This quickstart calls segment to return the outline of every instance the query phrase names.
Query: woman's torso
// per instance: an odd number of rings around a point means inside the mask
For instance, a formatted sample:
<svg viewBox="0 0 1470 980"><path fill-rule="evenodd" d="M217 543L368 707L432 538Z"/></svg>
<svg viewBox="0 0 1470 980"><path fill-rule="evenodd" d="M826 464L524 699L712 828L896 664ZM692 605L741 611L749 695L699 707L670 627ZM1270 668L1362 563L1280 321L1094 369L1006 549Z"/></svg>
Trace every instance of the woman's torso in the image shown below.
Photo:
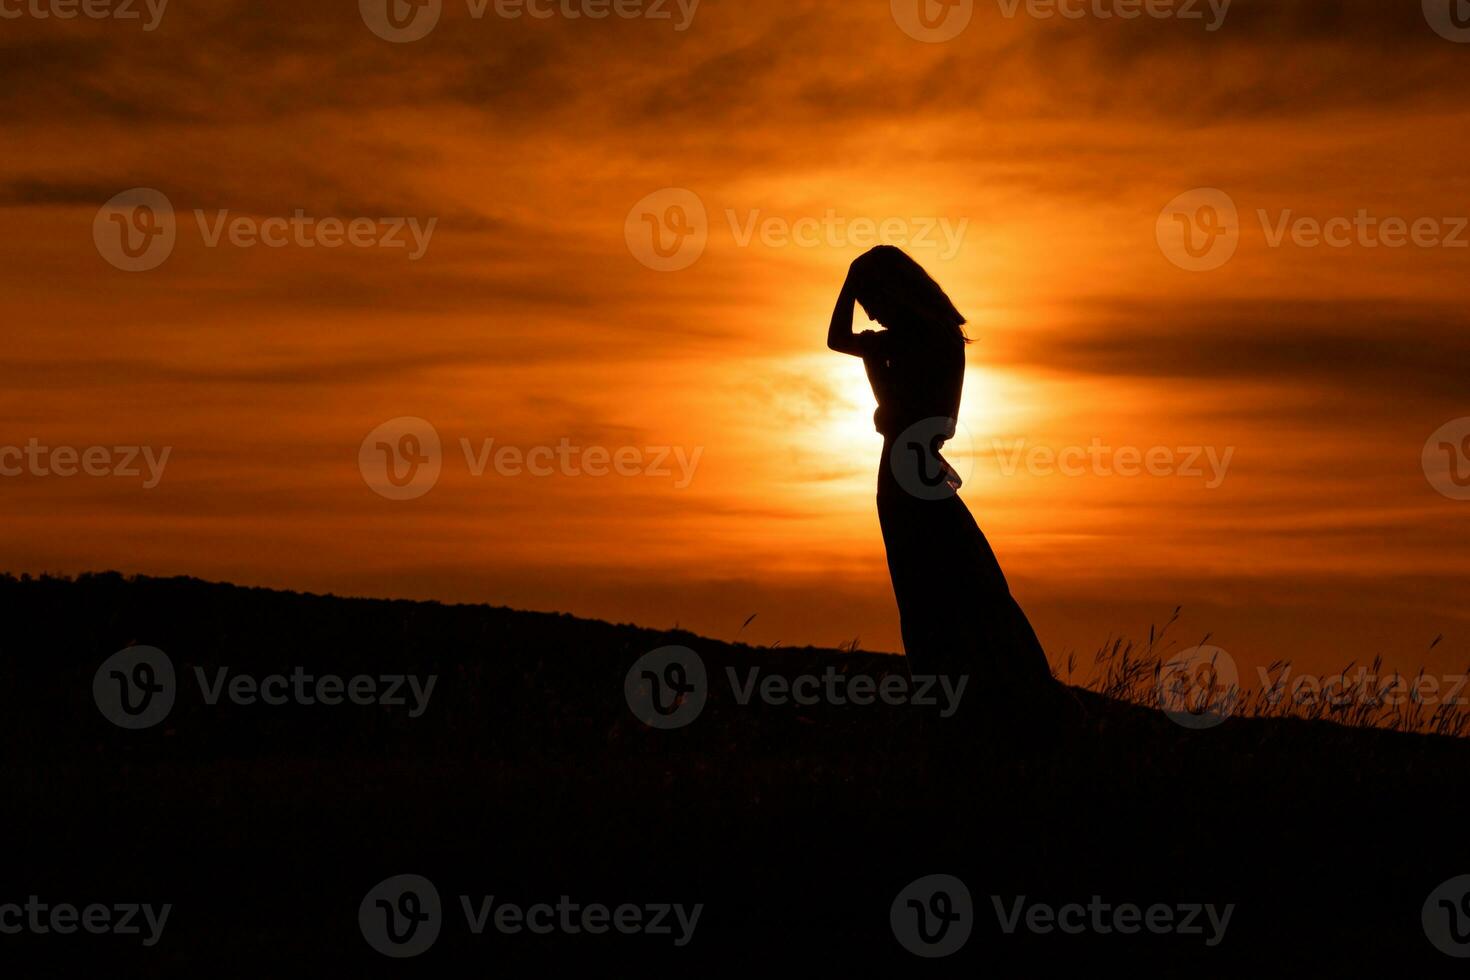
<svg viewBox="0 0 1470 980"><path fill-rule="evenodd" d="M873 338L864 353L864 365L878 405L874 415L875 428L888 439L893 439L906 429L924 420L936 418L957 420L962 394L965 364L963 339L956 335L947 336L928 333L884 331L868 335Z"/></svg>

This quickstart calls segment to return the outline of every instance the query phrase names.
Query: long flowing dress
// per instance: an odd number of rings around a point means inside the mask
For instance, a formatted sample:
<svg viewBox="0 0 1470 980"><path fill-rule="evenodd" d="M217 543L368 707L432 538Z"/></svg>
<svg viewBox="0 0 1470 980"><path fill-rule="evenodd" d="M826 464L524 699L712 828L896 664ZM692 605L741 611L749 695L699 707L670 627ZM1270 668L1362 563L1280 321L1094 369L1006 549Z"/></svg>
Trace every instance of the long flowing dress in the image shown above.
<svg viewBox="0 0 1470 980"><path fill-rule="evenodd" d="M970 676L966 701L985 703L990 710L1044 708L1057 687L1038 637L1014 597L989 543L956 491L960 481L938 450L954 432L964 381L965 347L961 337L929 331L884 331L858 333L860 350L878 406L873 422L885 439L877 486L877 507L891 579L900 614L901 635L912 674Z"/></svg>

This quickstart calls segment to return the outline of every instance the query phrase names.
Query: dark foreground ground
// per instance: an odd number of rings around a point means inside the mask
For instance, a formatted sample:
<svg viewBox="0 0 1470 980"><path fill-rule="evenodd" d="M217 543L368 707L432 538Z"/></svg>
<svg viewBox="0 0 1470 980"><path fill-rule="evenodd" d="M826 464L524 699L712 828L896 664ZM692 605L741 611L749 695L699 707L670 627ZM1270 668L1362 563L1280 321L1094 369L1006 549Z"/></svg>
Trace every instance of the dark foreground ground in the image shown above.
<svg viewBox="0 0 1470 980"><path fill-rule="evenodd" d="M1134 976L1315 975L1463 975L1470 963L1441 954L1427 939L1420 911L1440 883L1470 871L1469 742L1300 722L1234 720L1192 732L1157 714L1085 696L1083 715L1050 732L959 737L922 707L739 705L723 677L728 664L788 676L825 671L904 675L901 658L814 650L766 650L605 623L494 608L317 597L204 583L101 575L70 581L0 579L0 706L5 796L0 902L173 905L158 943L116 934L0 934L0 968L7 976L138 975L524 975L535 967L592 969L604 976L739 974L1045 976L1062 967L1119 968ZM193 670L237 672L438 676L428 707L414 719L406 706L206 704ZM681 948L672 935L470 932L459 896L516 904L703 905L692 939ZM1202 911L1199 934L1004 931L995 898L1004 904L1173 906L1176 924L1193 904L1234 907L1221 940ZM623 679L638 657L671 643L697 650L712 678L704 711L686 727L655 731L633 717ZM177 702L161 723L127 731L103 717L92 687L102 661L131 644L163 649L178 673ZM444 906L438 940L413 959L391 959L368 945L358 909L379 882L405 873L431 880ZM895 934L890 907L910 882L939 873L963 880L971 895L969 940L949 957L919 958Z"/></svg>

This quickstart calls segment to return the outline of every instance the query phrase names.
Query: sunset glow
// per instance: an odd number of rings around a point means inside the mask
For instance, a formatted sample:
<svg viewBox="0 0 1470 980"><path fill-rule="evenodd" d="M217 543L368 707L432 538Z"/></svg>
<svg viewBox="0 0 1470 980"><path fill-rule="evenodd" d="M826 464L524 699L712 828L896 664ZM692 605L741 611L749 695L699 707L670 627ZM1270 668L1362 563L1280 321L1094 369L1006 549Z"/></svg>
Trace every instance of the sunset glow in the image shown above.
<svg viewBox="0 0 1470 980"><path fill-rule="evenodd" d="M1357 215L1444 222L1468 207L1463 99L1470 49L1435 35L1414 2L1386 18L1379 3L1236 0L1219 31L1181 22L1035 20L980 3L964 35L932 45L906 35L885 3L702 3L685 31L648 20L474 19L454 2L424 40L391 44L365 28L355 4L240 3L171 6L156 30L39 19L4 21L3 311L8 333L0 446L171 447L161 479L20 474L0 480L7 571L71 573L112 568L340 593L484 602L691 630L759 644L900 647L872 494L880 446L861 362L827 352L822 333L848 262L895 230L971 321L962 437L952 444L965 495L1054 662L1148 628L1184 605L1183 640L1209 635L1249 667L1289 658L1321 668L1382 654L1405 669L1470 661L1468 504L1435 491L1420 458L1431 432L1467 414L1463 246L1299 245L1289 222ZM376 426L405 416L429 421L442 441L442 475L416 500L386 500L359 472L359 447ZM100 207L136 187L161 191L177 215L177 243L158 269L124 272L93 244ZM1239 247L1219 269L1186 272L1159 245L1160 210L1194 188L1220 188L1238 207ZM706 209L704 250L688 268L663 272L640 260L624 236L635 204L669 187L691 192ZM226 221L300 214L398 232L406 247L232 244ZM489 440L521 451L566 445L577 472L474 474L476 452ZM637 473L600 475L586 448L637 450ZM29 61L42 46L74 70L35 72ZM1288 22L1309 35L1307 45L1272 33ZM1286 87L1300 94L1289 106L1261 94Z"/></svg>

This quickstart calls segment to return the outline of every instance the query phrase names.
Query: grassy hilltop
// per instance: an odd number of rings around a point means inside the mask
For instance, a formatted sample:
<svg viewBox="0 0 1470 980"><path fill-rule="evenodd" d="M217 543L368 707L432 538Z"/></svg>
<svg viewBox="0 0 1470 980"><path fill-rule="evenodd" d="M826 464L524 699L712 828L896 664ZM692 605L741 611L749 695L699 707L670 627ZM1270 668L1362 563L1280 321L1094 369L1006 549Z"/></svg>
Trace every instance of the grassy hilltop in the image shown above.
<svg viewBox="0 0 1470 980"><path fill-rule="evenodd" d="M1156 711L1081 691L1065 724L968 734L918 706L739 704L725 677L821 675L907 677L902 658L854 651L756 648L674 633L504 608L307 595L193 581L99 575L71 579L0 578L4 644L0 673L12 865L0 895L133 896L176 905L164 942L142 951L112 937L0 937L0 954L94 957L152 973L258 973L261 964L337 963L345 975L588 959L621 972L656 964L697 969L741 963L1011 971L1112 962L1148 972L1199 969L1212 976L1227 963L1452 966L1424 939L1419 910L1435 885L1470 869L1463 814L1470 741L1285 718L1232 718L1206 731L1185 730ZM450 929L426 955L398 963L372 952L357 929L357 905L376 882L404 871L427 876L448 896L704 903L695 940L679 950L651 936L468 936ZM991 897L1052 901L1234 904L1228 935L1214 948L1191 936L1004 933ZM206 703L195 670L214 682L223 666L231 673L436 677L430 698L416 718L407 706ZM975 932L961 953L929 964L901 949L889 928L889 904L909 881L938 872L961 877L975 896ZM704 711L687 727L654 731L635 718L624 696L624 677L639 656L671 644L696 650L712 678ZM109 655L135 644L163 649L178 672L178 700L161 724L129 732L106 720L93 697L93 677Z"/></svg>

